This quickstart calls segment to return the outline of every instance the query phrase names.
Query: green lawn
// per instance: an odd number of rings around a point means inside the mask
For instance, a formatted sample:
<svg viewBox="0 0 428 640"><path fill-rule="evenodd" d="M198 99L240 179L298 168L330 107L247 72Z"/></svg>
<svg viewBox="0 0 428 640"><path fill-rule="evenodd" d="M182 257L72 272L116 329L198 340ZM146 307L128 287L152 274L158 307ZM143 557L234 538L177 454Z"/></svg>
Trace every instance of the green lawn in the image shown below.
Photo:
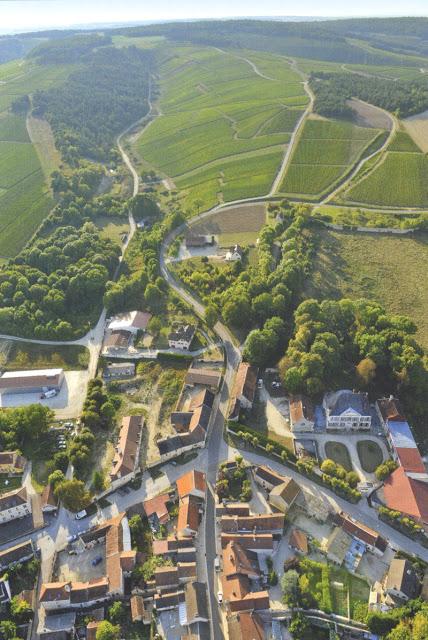
<svg viewBox="0 0 428 640"><path fill-rule="evenodd" d="M123 234L127 234L129 231L129 225L127 219L121 218L114 218L110 216L99 216L93 221L99 229L103 238L107 238L122 245L122 238Z"/></svg>
<svg viewBox="0 0 428 640"><path fill-rule="evenodd" d="M357 126L350 122L315 118L311 118L306 121L279 190L281 193L306 196L310 199L319 196L333 186L364 155L379 136L379 130Z"/></svg>
<svg viewBox="0 0 428 640"><path fill-rule="evenodd" d="M352 471L353 469L351 460L348 449L343 443L334 441L330 441L325 444L325 452L327 457L343 467L348 471Z"/></svg>
<svg viewBox="0 0 428 640"><path fill-rule="evenodd" d="M425 276L428 272L428 235L419 233L412 237L375 236L366 233L336 232L321 230L318 233L318 245L315 255L315 263L313 272L306 285L305 296L320 299L349 297L355 299L366 297L378 301L383 304L388 312L408 315L415 323L418 330L416 336L424 347L428 349L428 290Z"/></svg>
<svg viewBox="0 0 428 640"><path fill-rule="evenodd" d="M179 189L185 191L185 206L192 209L196 200L200 200L204 209L220 201L229 201L237 198L267 194L283 158L284 148L307 100L300 78L290 67L286 60L270 54L243 52L242 57L248 57L268 78L260 77L244 59L240 58L241 54L224 53L212 49L182 46L173 48L174 57L166 59L160 70L160 83L161 90L160 107L162 114L136 141L134 148L146 164L171 177Z"/></svg>
<svg viewBox="0 0 428 640"><path fill-rule="evenodd" d="M357 443L357 450L362 469L369 473L373 473L376 469L383 461L383 456L381 448L376 442L369 440L362 440Z"/></svg>

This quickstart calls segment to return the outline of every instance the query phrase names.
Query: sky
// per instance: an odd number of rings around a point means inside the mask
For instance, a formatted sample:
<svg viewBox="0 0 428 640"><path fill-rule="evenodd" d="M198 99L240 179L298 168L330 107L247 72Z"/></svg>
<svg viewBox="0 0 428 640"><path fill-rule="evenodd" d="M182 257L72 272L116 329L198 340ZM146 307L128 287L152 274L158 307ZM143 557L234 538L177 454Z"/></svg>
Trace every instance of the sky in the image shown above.
<svg viewBox="0 0 428 640"><path fill-rule="evenodd" d="M151 21L162 20L235 17L240 16L276 16L340 17L371 16L428 15L428 0L361 0L347 3L342 0L301 0L297 1L283 0L157 0L153 1L145 0L0 0L0 33L20 32L55 27L63 27L98 23Z"/></svg>

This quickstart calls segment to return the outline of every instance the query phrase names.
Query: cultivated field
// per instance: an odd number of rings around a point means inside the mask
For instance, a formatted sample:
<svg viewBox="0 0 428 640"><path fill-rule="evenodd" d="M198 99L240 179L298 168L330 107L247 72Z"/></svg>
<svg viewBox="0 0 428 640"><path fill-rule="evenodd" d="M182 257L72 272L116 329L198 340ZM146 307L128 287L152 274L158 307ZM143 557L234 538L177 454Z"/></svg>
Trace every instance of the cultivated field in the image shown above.
<svg viewBox="0 0 428 640"><path fill-rule="evenodd" d="M195 207L195 202L201 200L203 209L219 202L268 193L279 167L286 145L307 101L300 76L292 70L288 62L279 56L244 51L236 54L206 48L176 47L161 67L161 95L159 107L162 114L134 143L134 149L146 164L169 176L185 194L185 206L191 212Z"/></svg>
<svg viewBox="0 0 428 640"><path fill-rule="evenodd" d="M421 149L424 153L428 153L428 111L427 111L418 115L407 118L402 122L405 128L415 142Z"/></svg>
<svg viewBox="0 0 428 640"><path fill-rule="evenodd" d="M337 120L327 120L316 117L311 117L306 121L297 146L294 152L280 188L280 192L289 195L311 199L315 199L333 187L364 154L380 134L378 129L357 126L351 123Z"/></svg>
<svg viewBox="0 0 428 640"><path fill-rule="evenodd" d="M384 159L377 164L374 170L347 192L347 198L350 202L371 204L392 207L422 208L428 206L428 160L422 152L387 151Z"/></svg>
<svg viewBox="0 0 428 640"><path fill-rule="evenodd" d="M319 244L315 253L315 266L313 274L306 286L305 296L319 299L349 297L355 299L363 297L379 301L389 312L407 315L414 321L418 329L416 336L425 349L428 349L428 291L425 274L428 273L428 235L419 233L413 237L377 236L364 233L336 232L321 230L318 235Z"/></svg>
<svg viewBox="0 0 428 640"><path fill-rule="evenodd" d="M63 80L77 66L57 65L41 66L25 61L14 61L0 66L0 259L14 257L30 238L53 205L48 185L46 180L58 163L58 156L55 151L52 138L46 136L47 131L36 127L31 129L31 141L28 135L25 116L12 114L8 109L17 97L29 94L38 89L44 89Z"/></svg>
<svg viewBox="0 0 428 640"><path fill-rule="evenodd" d="M233 241L231 239L235 234L238 239L245 229L245 234L257 234L266 222L266 209L264 204L248 204L227 208L220 211L206 220L198 223L192 226L191 230L193 234L212 234L220 236L220 244L222 236L227 236L231 245Z"/></svg>

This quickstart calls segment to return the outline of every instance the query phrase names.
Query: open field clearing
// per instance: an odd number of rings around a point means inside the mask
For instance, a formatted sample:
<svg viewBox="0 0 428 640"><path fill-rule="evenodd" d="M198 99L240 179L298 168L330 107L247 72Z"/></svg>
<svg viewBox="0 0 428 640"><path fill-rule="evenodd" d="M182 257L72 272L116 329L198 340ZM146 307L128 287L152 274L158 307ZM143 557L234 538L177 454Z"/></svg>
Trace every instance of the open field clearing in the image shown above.
<svg viewBox="0 0 428 640"><path fill-rule="evenodd" d="M171 56L162 64L160 76L161 97L159 106L162 114L134 143L134 149L146 164L172 178L177 186L186 192L186 204L191 208L196 200L201 200L206 208L220 201L266 194L279 168L284 150L307 99L300 77L282 57L245 51L237 54L205 48L177 47L171 50ZM238 157L250 153L252 158Z"/></svg>
<svg viewBox="0 0 428 640"><path fill-rule="evenodd" d="M253 242L261 228L266 222L266 208L264 204L246 204L223 209L206 220L204 220L192 226L192 233L197 234L213 234L219 236L219 244L221 245L225 243L232 244L234 237L236 242L241 233L246 236L249 242ZM241 231L245 228L245 234Z"/></svg>
<svg viewBox="0 0 428 640"><path fill-rule="evenodd" d="M384 161L380 162L371 173L347 192L347 201L393 207L428 207L428 160L423 153L387 151Z"/></svg>
<svg viewBox="0 0 428 640"><path fill-rule="evenodd" d="M413 80L421 78L422 74L418 67L389 66L375 65L367 65L345 64L344 69L359 73L362 75L373 75L388 79Z"/></svg>
<svg viewBox="0 0 428 640"><path fill-rule="evenodd" d="M403 125L414 141L424 153L428 153L428 111L408 118L403 121Z"/></svg>
<svg viewBox="0 0 428 640"><path fill-rule="evenodd" d="M35 151L33 147L30 143L21 143L17 144L12 142L0 142L0 187L7 189L14 186L26 177L40 170L40 165Z"/></svg>
<svg viewBox="0 0 428 640"><path fill-rule="evenodd" d="M382 129L390 131L392 127L392 120L385 112L378 108L362 101L354 98L348 101L348 105L355 111L355 123L360 126L367 127L371 127L377 129Z"/></svg>
<svg viewBox="0 0 428 640"><path fill-rule="evenodd" d="M360 127L348 122L336 120L326 120L315 116L306 121L297 146L294 152L280 188L280 193L312 197L318 196L334 185L362 156L375 141L380 133L378 129Z"/></svg>
<svg viewBox="0 0 428 640"><path fill-rule="evenodd" d="M319 299L349 297L355 299L363 297L379 301L389 312L407 315L414 321L418 329L416 336L425 349L428 349L428 290L425 276L428 271L428 235L419 233L410 237L377 236L364 233L338 232L320 230L313 274L307 283L305 295Z"/></svg>
<svg viewBox="0 0 428 640"><path fill-rule="evenodd" d="M129 232L129 225L127 219L118 217L116 218L109 216L99 216L93 221L100 230L101 237L110 239L116 242L120 245L122 244L122 237Z"/></svg>
<svg viewBox="0 0 428 640"><path fill-rule="evenodd" d="M155 36L131 37L120 35L116 35L112 37L114 45L120 47L136 46L136 47L144 49L149 49L154 48L160 45L165 42L165 36Z"/></svg>
<svg viewBox="0 0 428 640"><path fill-rule="evenodd" d="M48 179L53 171L58 169L61 163L61 156L59 152L56 148L53 133L49 124L45 119L37 118L31 116L27 118L28 133L35 148L46 179Z"/></svg>
<svg viewBox="0 0 428 640"><path fill-rule="evenodd" d="M421 150L409 134L402 130L398 130L395 135L388 148L389 151L405 152L409 152L420 153Z"/></svg>

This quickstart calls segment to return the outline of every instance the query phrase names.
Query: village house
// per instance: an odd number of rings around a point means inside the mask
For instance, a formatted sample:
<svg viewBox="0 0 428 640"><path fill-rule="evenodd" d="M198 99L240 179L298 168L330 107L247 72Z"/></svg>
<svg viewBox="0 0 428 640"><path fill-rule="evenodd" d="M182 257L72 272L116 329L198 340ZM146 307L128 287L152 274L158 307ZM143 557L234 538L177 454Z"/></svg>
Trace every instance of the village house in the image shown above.
<svg viewBox="0 0 428 640"><path fill-rule="evenodd" d="M26 458L22 456L19 452L15 451L2 451L0 454L0 474L7 475L11 477L15 476L19 476L23 474L27 462Z"/></svg>
<svg viewBox="0 0 428 640"><path fill-rule="evenodd" d="M209 619L207 595L206 587L205 583L194 581L185 585L184 590L184 602L179 607L180 625L189 627L198 623L207 623Z"/></svg>
<svg viewBox="0 0 428 640"><path fill-rule="evenodd" d="M347 554L351 545L352 539L348 533L339 527L334 527L328 538L325 542L323 549L329 560L340 566L344 563Z"/></svg>
<svg viewBox="0 0 428 640"><path fill-rule="evenodd" d="M223 550L229 542L239 542L242 548L248 551L253 551L265 555L271 555L274 550L274 537L272 533L255 534L251 533L244 534L244 533L239 534L233 533L222 533L220 537L221 545Z"/></svg>
<svg viewBox="0 0 428 640"><path fill-rule="evenodd" d="M399 401L391 395L389 398L381 398L376 402L377 411L384 429L390 448L392 456L399 466L384 482L383 488L378 492L388 508L399 511L428 526L428 475L424 464L410 427L405 418Z"/></svg>
<svg viewBox="0 0 428 640"><path fill-rule="evenodd" d="M42 583L39 600L42 606L48 611L66 609L75 609L92 607L110 600L124 595L125 583L125 577L130 576L135 566L136 560L136 551L131 549L131 536L128 521L126 514L122 513L81 535L82 541L86 544L98 541L105 543L106 557L106 575L85 582L69 581Z"/></svg>
<svg viewBox="0 0 428 640"><path fill-rule="evenodd" d="M202 512L201 502L189 494L180 500L176 532L179 538L194 537L198 530Z"/></svg>
<svg viewBox="0 0 428 640"><path fill-rule="evenodd" d="M384 586L385 594L396 600L403 602L416 598L420 590L420 583L411 563L405 559L394 558L391 563L385 581Z"/></svg>
<svg viewBox="0 0 428 640"><path fill-rule="evenodd" d="M201 386L205 386L215 392L218 390L221 379L221 374L218 370L205 368L196 369L196 368L190 367L187 373L184 381L185 385L190 387Z"/></svg>
<svg viewBox="0 0 428 640"><path fill-rule="evenodd" d="M140 331L146 331L150 320L152 317L151 313L134 310L135 311L125 312L114 316L110 321L108 325L108 330L113 332L118 331L123 331L135 336Z"/></svg>
<svg viewBox="0 0 428 640"><path fill-rule="evenodd" d="M232 612L269 609L270 605L268 591L260 591L259 582L261 575L257 554L246 548L237 539L228 541L223 546L223 570L222 579L223 599L229 611ZM252 535L257 538L257 533Z"/></svg>
<svg viewBox="0 0 428 640"><path fill-rule="evenodd" d="M168 341L169 347L182 350L189 350L196 331L196 327L192 325L188 324L182 325L176 325L173 331L168 334Z"/></svg>
<svg viewBox="0 0 428 640"><path fill-rule="evenodd" d="M179 498L182 499L187 496L191 496L205 500L206 486L205 473L196 470L192 470L177 479L176 484Z"/></svg>
<svg viewBox="0 0 428 640"><path fill-rule="evenodd" d="M113 379L134 377L136 368L135 364L130 362L118 362L116 363L108 363L104 368L103 373L103 377L108 380Z"/></svg>
<svg viewBox="0 0 428 640"><path fill-rule="evenodd" d="M325 413L327 430L336 431L349 431L370 430L372 421L372 417L367 393L350 391L351 390L339 390L339 391L326 393L323 400L323 408Z"/></svg>
<svg viewBox="0 0 428 640"><path fill-rule="evenodd" d="M260 465L255 468L254 473L254 481L268 491L271 491L273 488L283 484L287 479L286 477L276 472L269 467L265 465Z"/></svg>
<svg viewBox="0 0 428 640"><path fill-rule="evenodd" d="M193 234L185 237L185 244L187 248L199 248L207 246L212 246L215 241L215 237L212 235L203 235Z"/></svg>
<svg viewBox="0 0 428 640"><path fill-rule="evenodd" d="M367 549L379 556L383 555L387 548L388 542L379 533L374 530L355 520L343 511L334 515L333 520L336 526L340 527L347 533L364 544Z"/></svg>
<svg viewBox="0 0 428 640"><path fill-rule="evenodd" d="M307 535L302 531L298 529L293 528L290 534L288 543L291 549L300 554L307 555L309 550L308 539Z"/></svg>
<svg viewBox="0 0 428 640"><path fill-rule="evenodd" d="M290 477L286 477L284 482L272 488L268 497L269 504L286 515L300 494L301 490L298 484Z"/></svg>
<svg viewBox="0 0 428 640"><path fill-rule="evenodd" d="M103 347L103 353L116 352L121 352L127 350L130 344L132 334L126 331L118 330L109 332L106 336L104 340Z"/></svg>
<svg viewBox="0 0 428 640"><path fill-rule="evenodd" d="M55 495L53 486L49 482L44 489L41 498L42 513L53 513L57 511L58 507L58 500Z"/></svg>
<svg viewBox="0 0 428 640"><path fill-rule="evenodd" d="M229 615L227 620L228 622L228 626L229 638L236 640L265 640L266 637L262 620L260 616L256 612L250 611L241 611L241 612Z"/></svg>
<svg viewBox="0 0 428 640"><path fill-rule="evenodd" d="M143 507L151 528L155 532L159 531L161 525L165 525L169 521L170 517L169 516L168 505L171 501L169 494L165 493L154 497L143 502Z"/></svg>
<svg viewBox="0 0 428 640"><path fill-rule="evenodd" d="M112 486L116 487L128 481L135 473L139 466L139 455L144 422L144 418L141 416L127 416L122 419L118 442L115 448L116 452L112 464L112 469L110 473L110 477Z"/></svg>
<svg viewBox="0 0 428 640"><path fill-rule="evenodd" d="M249 532L256 533L271 533L275 535L282 534L284 528L285 516L282 514L256 514L247 516L226 515L221 517L220 522L220 528L222 533L245 533Z"/></svg>
<svg viewBox="0 0 428 640"><path fill-rule="evenodd" d="M131 611L131 618L133 622L141 622L146 625L150 624L152 620L152 612L153 606L151 602L146 604L142 595L136 594L131 597L130 601Z"/></svg>
<svg viewBox="0 0 428 640"><path fill-rule="evenodd" d="M62 368L49 369L22 371L6 371L0 377L0 394L40 393L49 390L54 390L59 391L64 381L64 373Z"/></svg>
<svg viewBox="0 0 428 640"><path fill-rule="evenodd" d="M3 571L13 564L20 564L34 557L34 546L30 538L29 540L0 551L0 570Z"/></svg>
<svg viewBox="0 0 428 640"><path fill-rule="evenodd" d="M31 499L28 495L26 489L23 485L21 488L10 491L1 495L0 498L0 524L6 523L12 520L24 518L32 513L32 508Z"/></svg>
<svg viewBox="0 0 428 640"><path fill-rule="evenodd" d="M230 250L228 250L225 256L225 260L228 261L241 261L244 255L244 254L243 250L239 244L235 244Z"/></svg>
<svg viewBox="0 0 428 640"><path fill-rule="evenodd" d="M256 392L258 369L248 363L243 362L239 366L231 398L229 417L229 420L238 421L241 409L249 410L252 408Z"/></svg>
<svg viewBox="0 0 428 640"><path fill-rule="evenodd" d="M290 414L290 426L292 431L296 433L305 432L313 432L315 425L314 411L312 403L307 397L300 395L296 396L290 396L289 402Z"/></svg>

